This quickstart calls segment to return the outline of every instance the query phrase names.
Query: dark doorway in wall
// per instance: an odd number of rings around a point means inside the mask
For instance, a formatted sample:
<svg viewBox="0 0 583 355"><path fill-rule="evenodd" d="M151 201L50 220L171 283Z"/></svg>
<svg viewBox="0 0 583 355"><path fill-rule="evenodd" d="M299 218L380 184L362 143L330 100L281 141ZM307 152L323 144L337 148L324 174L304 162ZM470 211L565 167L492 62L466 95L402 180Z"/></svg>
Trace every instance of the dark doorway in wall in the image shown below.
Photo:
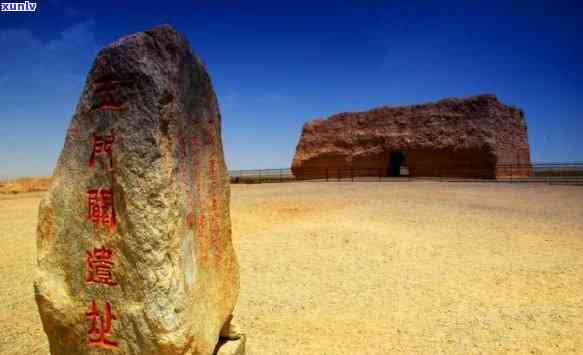
<svg viewBox="0 0 583 355"><path fill-rule="evenodd" d="M388 171L388 175L391 176L398 176L407 175L409 174L404 172L402 175L401 168L406 166L406 159L404 154L402 152L398 151L394 151L390 153L390 157ZM402 170L408 170L406 168Z"/></svg>

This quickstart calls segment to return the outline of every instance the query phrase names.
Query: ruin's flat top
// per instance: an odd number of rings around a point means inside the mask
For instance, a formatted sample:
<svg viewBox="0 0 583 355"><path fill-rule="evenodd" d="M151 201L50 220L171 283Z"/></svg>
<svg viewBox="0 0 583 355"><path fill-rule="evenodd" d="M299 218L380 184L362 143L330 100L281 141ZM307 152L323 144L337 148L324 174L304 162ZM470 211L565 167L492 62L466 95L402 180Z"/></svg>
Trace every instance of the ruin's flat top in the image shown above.
<svg viewBox="0 0 583 355"><path fill-rule="evenodd" d="M560 354L581 352L583 308L581 304L583 265L583 187L528 184L453 183L426 182L404 183L307 183L247 185L231 185L234 243L241 265L241 295L236 310L236 320L247 335L247 352L255 354L362 354L401 353L412 354L525 353ZM0 302L5 308L0 314L0 354L46 354L48 349L32 293L37 207L41 194L0 195Z"/></svg>

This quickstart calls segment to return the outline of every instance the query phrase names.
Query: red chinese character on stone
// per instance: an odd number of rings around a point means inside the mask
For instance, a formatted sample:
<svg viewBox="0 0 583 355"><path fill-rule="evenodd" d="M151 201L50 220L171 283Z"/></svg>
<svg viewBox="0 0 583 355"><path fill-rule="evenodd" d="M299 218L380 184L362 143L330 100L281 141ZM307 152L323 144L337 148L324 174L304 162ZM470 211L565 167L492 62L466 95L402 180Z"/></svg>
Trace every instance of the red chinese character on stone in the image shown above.
<svg viewBox="0 0 583 355"><path fill-rule="evenodd" d="M92 109L98 111L105 111L109 110L114 111L121 111L123 110L121 97L120 93L121 81L109 77L98 80L94 83L94 94L96 99Z"/></svg>
<svg viewBox="0 0 583 355"><path fill-rule="evenodd" d="M183 158L187 156L187 148L186 144L187 144L186 138L182 137L180 137L179 140L179 144L181 152L181 155Z"/></svg>
<svg viewBox="0 0 583 355"><path fill-rule="evenodd" d="M89 189L87 192L88 198L89 218L94 224L96 228L102 227L106 227L111 229L115 228L116 222L115 210L113 203L113 189Z"/></svg>
<svg viewBox="0 0 583 355"><path fill-rule="evenodd" d="M218 249L217 245L220 238L220 228L219 221L217 217L218 216L213 216L213 219L211 227L212 231L212 235L211 235L213 242L215 245L215 249Z"/></svg>
<svg viewBox="0 0 583 355"><path fill-rule="evenodd" d="M99 136L94 133L92 136L92 151L91 156L89 162L89 167L94 167L97 156L102 155L106 155L109 159L109 165L107 170L111 171L113 169L113 165L112 146L115 141L115 137L112 130L109 135Z"/></svg>
<svg viewBox="0 0 583 355"><path fill-rule="evenodd" d="M214 179L216 176L216 160L213 158L209 160L208 167L208 178L210 179Z"/></svg>
<svg viewBox="0 0 583 355"><path fill-rule="evenodd" d="M205 221L205 217L203 213L201 212L199 217L198 226L200 231L203 227L204 228Z"/></svg>
<svg viewBox="0 0 583 355"><path fill-rule="evenodd" d="M112 269L113 265L113 250L103 247L101 248L95 248L90 252L86 252L86 260L87 274L86 281L90 283L98 283L110 286L116 286L117 284L113 279Z"/></svg>
<svg viewBox="0 0 583 355"><path fill-rule="evenodd" d="M112 314L111 304L107 301L106 306L105 315L101 315L97 308L95 300L93 299L91 311L86 313L86 317L91 321L91 327L88 333L89 346L108 348L113 348L118 347L118 342L108 339L112 332L112 320L116 320L116 316Z"/></svg>
<svg viewBox="0 0 583 355"><path fill-rule="evenodd" d="M186 218L186 223L189 229L192 229L194 225L195 221L195 217L193 212L189 212Z"/></svg>

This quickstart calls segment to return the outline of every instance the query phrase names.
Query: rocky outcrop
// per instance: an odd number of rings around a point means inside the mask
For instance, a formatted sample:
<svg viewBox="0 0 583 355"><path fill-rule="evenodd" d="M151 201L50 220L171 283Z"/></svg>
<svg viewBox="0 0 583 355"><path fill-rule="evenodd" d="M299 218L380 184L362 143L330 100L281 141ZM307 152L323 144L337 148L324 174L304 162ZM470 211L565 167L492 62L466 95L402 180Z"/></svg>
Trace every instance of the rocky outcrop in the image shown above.
<svg viewBox="0 0 583 355"><path fill-rule="evenodd" d="M229 210L230 191L221 138L220 112L207 70L191 51L185 38L167 25L126 37L101 50L94 62L66 136L65 144L55 169L50 190L40 205L38 231L38 273L35 283L35 296L52 355L107 354L180 355L213 354L223 333L234 339L240 335L228 329L239 291L239 271L232 243Z"/></svg>
<svg viewBox="0 0 583 355"><path fill-rule="evenodd" d="M432 103L402 107L382 107L363 112L337 114L325 119L316 119L304 125L292 164L292 171L297 178L319 178L352 175L361 176L365 175L384 176L399 175L401 166L406 166L411 176L446 176L492 178L510 175L527 176L532 174L526 122L522 110L502 104L494 95L482 95L461 99L447 99Z"/></svg>

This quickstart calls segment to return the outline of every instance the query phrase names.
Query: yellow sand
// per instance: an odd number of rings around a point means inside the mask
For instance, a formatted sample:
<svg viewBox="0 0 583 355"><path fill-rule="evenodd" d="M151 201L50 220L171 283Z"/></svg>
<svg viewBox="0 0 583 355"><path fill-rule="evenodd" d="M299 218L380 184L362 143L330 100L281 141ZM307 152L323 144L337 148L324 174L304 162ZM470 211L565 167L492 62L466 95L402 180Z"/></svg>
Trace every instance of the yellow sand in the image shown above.
<svg viewBox="0 0 583 355"><path fill-rule="evenodd" d="M248 335L248 354L583 354L583 187L484 183L392 182L232 185L232 212L234 241L241 265L241 294L235 318ZM0 354L47 354L48 348L33 298L32 283L35 258L35 232L39 192L19 195L0 195Z"/></svg>
<svg viewBox="0 0 583 355"><path fill-rule="evenodd" d="M49 188L50 182L50 178L46 177L23 177L25 178L13 179L15 180L0 181L0 194L4 194L9 193L13 194L27 192L36 192L45 191Z"/></svg>

